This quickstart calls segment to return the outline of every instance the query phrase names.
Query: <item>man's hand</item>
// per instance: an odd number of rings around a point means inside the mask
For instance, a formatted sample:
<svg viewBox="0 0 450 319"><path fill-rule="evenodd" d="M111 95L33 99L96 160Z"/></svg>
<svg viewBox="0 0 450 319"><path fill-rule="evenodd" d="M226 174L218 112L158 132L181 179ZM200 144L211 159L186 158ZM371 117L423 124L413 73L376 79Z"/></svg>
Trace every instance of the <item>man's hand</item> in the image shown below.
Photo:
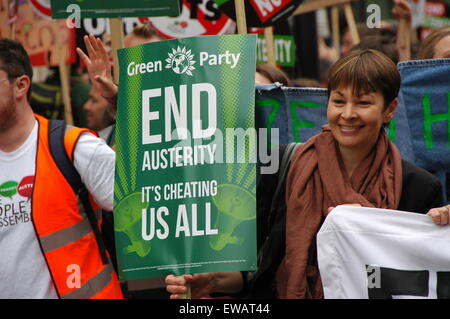
<svg viewBox="0 0 450 319"><path fill-rule="evenodd" d="M84 37L84 40L88 54L87 56L79 47L76 50L79 56L86 65L91 82L99 90L101 95L106 98L113 98L117 96L118 92L118 87L114 84L108 54L101 39L97 38L92 34Z"/></svg>

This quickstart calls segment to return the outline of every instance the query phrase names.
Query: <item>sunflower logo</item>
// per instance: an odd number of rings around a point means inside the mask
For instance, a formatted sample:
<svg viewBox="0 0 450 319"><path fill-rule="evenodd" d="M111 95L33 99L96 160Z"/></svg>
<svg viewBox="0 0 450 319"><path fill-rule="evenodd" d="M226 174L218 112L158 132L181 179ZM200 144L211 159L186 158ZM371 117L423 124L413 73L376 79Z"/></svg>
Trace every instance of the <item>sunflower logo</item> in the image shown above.
<svg viewBox="0 0 450 319"><path fill-rule="evenodd" d="M176 50L172 48L172 53L169 52L168 55L169 57L165 60L167 63L166 68L171 69L178 74L183 74L185 73L190 76L194 76L191 71L195 69L194 64L197 62L193 60L194 56L191 52L191 50L186 50L186 47L181 48L178 46Z"/></svg>

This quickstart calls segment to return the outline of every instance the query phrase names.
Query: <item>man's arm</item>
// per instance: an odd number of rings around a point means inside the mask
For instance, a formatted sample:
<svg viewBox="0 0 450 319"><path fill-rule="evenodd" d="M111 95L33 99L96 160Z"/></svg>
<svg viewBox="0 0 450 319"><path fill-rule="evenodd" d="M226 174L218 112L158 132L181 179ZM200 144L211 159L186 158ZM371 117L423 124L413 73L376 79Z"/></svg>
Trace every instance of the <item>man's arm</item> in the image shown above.
<svg viewBox="0 0 450 319"><path fill-rule="evenodd" d="M74 165L80 175L83 182L88 190L93 195L95 202L105 210L112 211L113 207L114 183L115 153L103 140L89 133L83 133L80 137L75 147L74 154Z"/></svg>

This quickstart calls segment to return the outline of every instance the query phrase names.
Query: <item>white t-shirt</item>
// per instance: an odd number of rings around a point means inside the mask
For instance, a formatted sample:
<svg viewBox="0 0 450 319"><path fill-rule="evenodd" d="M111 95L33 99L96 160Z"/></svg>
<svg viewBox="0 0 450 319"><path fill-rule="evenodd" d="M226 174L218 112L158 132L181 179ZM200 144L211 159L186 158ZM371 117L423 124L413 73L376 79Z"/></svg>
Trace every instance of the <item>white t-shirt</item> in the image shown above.
<svg viewBox="0 0 450 319"><path fill-rule="evenodd" d="M328 215L317 236L318 263L324 291L325 298L339 299L396 298L449 298L448 293L450 270L450 226L439 226L434 224L430 216L414 213L372 208L344 206L339 206Z"/></svg>
<svg viewBox="0 0 450 319"><path fill-rule="evenodd" d="M58 298L54 287L31 220L31 201L32 187L34 183L38 127L37 121L31 133L24 143L17 150L8 153L0 151L0 299L13 298ZM74 153L74 165L86 186L100 206L108 211L113 209L113 190L115 153L100 139L88 133L83 133L77 143Z"/></svg>

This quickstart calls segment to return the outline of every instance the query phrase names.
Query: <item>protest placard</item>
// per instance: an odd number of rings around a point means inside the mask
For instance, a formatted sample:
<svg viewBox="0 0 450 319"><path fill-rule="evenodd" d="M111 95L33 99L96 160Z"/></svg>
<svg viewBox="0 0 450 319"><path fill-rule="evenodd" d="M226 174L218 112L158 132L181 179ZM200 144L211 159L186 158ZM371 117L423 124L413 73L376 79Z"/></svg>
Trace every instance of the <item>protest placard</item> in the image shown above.
<svg viewBox="0 0 450 319"><path fill-rule="evenodd" d="M290 16L292 13L301 2L301 0L250 0L246 1L245 8L246 22L247 26L256 27L263 27L270 26L277 22ZM220 9L233 19L236 19L235 9L233 0L213 0L219 5Z"/></svg>
<svg viewBox="0 0 450 319"><path fill-rule="evenodd" d="M106 17L110 18L127 17L133 17L140 16L144 17L157 16L177 16L179 13L179 0L129 0L125 1L121 0L77 0L74 4L74 0L51 0L52 16L55 19L63 19L67 18L73 14L73 11L68 9L72 5L77 5L80 9L79 13L81 18L89 18Z"/></svg>
<svg viewBox="0 0 450 319"><path fill-rule="evenodd" d="M183 0L182 2L180 15L176 17L153 17L149 19L160 34L169 39L175 38L208 35L234 34L235 28L235 22L220 10L217 5L213 0L194 1L190 0Z"/></svg>
<svg viewBox="0 0 450 319"><path fill-rule="evenodd" d="M64 21L58 23L59 28L55 28L51 20L38 15L36 9L27 2L19 3L16 14L17 18L10 27L8 21L8 13L5 9L0 11L0 33L2 37L10 37L10 28L14 25L15 34L14 35L15 40L21 42L30 57L31 62L33 66L59 66L59 56L66 56L65 63L74 63L76 59L74 52L75 42L75 34L73 30L67 28ZM57 41L57 31L61 42L61 50L58 50Z"/></svg>
<svg viewBox="0 0 450 319"><path fill-rule="evenodd" d="M176 274L256 269L256 162L251 151L255 149L254 98L256 35L226 35L186 38L152 43L119 50L121 71L116 138L115 206L114 211L119 274L124 280L163 276L172 273Z"/></svg>
<svg viewBox="0 0 450 319"><path fill-rule="evenodd" d="M450 80L448 76L450 69L450 59L438 59L436 60L422 60L401 62L398 65L402 80L402 85L399 94L399 102L404 105L407 112L408 120L411 131L412 143L415 156L415 163L420 166L435 173L442 182L445 193L444 201L450 201L448 197L449 188L447 178L450 170Z"/></svg>

